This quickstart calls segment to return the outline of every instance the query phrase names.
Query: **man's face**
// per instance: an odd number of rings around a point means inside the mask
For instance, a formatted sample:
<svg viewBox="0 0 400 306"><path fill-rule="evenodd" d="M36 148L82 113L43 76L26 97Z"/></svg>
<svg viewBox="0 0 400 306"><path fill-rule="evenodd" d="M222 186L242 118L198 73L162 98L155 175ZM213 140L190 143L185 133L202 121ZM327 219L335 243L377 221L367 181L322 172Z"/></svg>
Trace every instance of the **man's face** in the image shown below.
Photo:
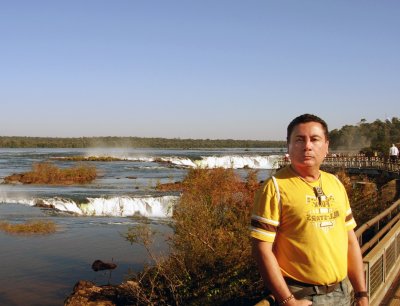
<svg viewBox="0 0 400 306"><path fill-rule="evenodd" d="M321 124L317 122L307 122L295 126L290 137L288 145L288 149L291 161L294 166L301 167L310 167L319 166L323 161L328 151L329 141L325 138L324 130Z"/></svg>

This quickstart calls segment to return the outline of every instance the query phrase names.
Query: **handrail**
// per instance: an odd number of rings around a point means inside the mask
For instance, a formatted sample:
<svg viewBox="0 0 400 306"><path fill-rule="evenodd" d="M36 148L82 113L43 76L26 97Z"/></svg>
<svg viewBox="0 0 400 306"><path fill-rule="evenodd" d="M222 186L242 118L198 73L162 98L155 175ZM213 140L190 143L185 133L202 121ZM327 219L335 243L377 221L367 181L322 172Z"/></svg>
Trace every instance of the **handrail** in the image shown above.
<svg viewBox="0 0 400 306"><path fill-rule="evenodd" d="M399 219L400 221L400 214L398 214L384 227L376 234L375 234L373 238L371 239L366 243L362 245L361 249L361 253L363 254L377 243L380 239L383 236L396 224Z"/></svg>
<svg viewBox="0 0 400 306"><path fill-rule="evenodd" d="M358 239L361 240L361 250L362 254L363 254L374 245L378 242L381 237L388 232L397 221L400 220L400 215L399 213L394 217L392 219L388 224L381 229L374 236L371 240L364 244L362 242L362 234L367 230L373 226L384 218L389 215L395 210L400 207L400 198L390 206L390 207L365 223L361 227L357 229L355 233Z"/></svg>
<svg viewBox="0 0 400 306"><path fill-rule="evenodd" d="M362 253L367 284L367 288L370 298L370 305L377 306L380 304L399 271L400 255L400 237L399 228L400 212L396 209L400 208L400 198L387 209L365 223L356 230L356 235L359 240ZM373 237L363 245L362 240L362 235L369 229L374 226L386 217L390 217L386 225L380 230L378 226L378 233L374 233ZM393 212L396 215L392 216Z"/></svg>
<svg viewBox="0 0 400 306"><path fill-rule="evenodd" d="M396 278L400 270L400 222L396 221L391 228L381 240L373 246L370 252L363 256L364 268L367 284L367 288L370 298L370 306L376 306L381 305L381 303L384 299Z"/></svg>
<svg viewBox="0 0 400 306"><path fill-rule="evenodd" d="M382 219L388 215L399 206L400 206L400 199L397 200L397 201L393 203L390 207L365 223L357 229L356 234L357 237L361 236L364 232Z"/></svg>

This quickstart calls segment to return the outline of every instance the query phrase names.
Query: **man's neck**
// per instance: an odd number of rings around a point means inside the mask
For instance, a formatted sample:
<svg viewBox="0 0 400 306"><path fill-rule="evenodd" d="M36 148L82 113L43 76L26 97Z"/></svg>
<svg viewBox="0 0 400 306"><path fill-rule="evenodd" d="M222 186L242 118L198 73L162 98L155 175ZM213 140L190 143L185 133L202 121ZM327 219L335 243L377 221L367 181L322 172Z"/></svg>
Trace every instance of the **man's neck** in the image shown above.
<svg viewBox="0 0 400 306"><path fill-rule="evenodd" d="M290 166L293 171L294 172L300 177L306 181L311 182L313 182L319 179L320 175L320 173L319 168L311 167L306 167L302 168L296 167L292 164Z"/></svg>

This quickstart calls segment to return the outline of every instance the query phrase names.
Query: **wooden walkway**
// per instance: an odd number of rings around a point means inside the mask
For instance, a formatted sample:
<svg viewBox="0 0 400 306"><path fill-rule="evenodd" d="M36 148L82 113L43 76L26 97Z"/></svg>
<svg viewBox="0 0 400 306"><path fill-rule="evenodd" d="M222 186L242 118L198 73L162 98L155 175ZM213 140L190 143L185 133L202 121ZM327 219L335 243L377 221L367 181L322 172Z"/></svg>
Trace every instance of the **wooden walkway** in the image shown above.
<svg viewBox="0 0 400 306"><path fill-rule="evenodd" d="M360 155L347 155L343 156L337 155L330 155L326 157L321 167L327 169L331 168L338 169L344 169L351 170L365 173L378 174L385 172L395 177L400 177L400 158L396 163L392 163L388 160L384 158L374 157L368 157ZM283 157L278 161L279 168L286 165L291 162Z"/></svg>
<svg viewBox="0 0 400 306"><path fill-rule="evenodd" d="M400 273L399 273L396 280L392 285L388 293L386 299L379 305L384 306L400 306Z"/></svg>

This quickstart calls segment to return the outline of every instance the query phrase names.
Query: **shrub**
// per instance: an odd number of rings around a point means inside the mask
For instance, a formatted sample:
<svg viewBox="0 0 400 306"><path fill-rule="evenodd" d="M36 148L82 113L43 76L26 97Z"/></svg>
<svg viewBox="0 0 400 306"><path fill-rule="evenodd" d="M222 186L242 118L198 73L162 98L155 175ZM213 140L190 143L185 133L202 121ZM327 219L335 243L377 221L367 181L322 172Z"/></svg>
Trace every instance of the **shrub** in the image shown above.
<svg viewBox="0 0 400 306"><path fill-rule="evenodd" d="M56 230L56 226L54 222L50 221L44 221L39 220L35 221L29 221L25 223L21 223L13 224L6 222L0 222L0 230L12 234L50 234L55 232Z"/></svg>
<svg viewBox="0 0 400 306"><path fill-rule="evenodd" d="M95 168L91 166L82 165L74 166L76 167L62 169L49 162L42 162L33 164L32 171L20 174L15 174L8 176L4 178L5 183L12 183L19 182L25 184L61 184L65 185L74 184L81 184L88 183L92 181L96 178L97 173Z"/></svg>
<svg viewBox="0 0 400 306"><path fill-rule="evenodd" d="M349 199L354 217L354 218L359 226L365 223L383 211L391 205L395 199L396 190L395 181L383 181L381 177L376 179L380 182L379 186L365 175L361 175L353 177L349 176L344 169L343 169L335 173L344 185L348 194Z"/></svg>
<svg viewBox="0 0 400 306"><path fill-rule="evenodd" d="M249 224L251 208L255 191L258 187L257 176L255 172L250 172L245 183L241 180L232 169L191 169L182 183L183 194L175 207L173 218L174 236L169 240L170 249L169 255L164 258L157 258L152 254L154 265L147 267L135 277L140 284L132 289L132 299L139 304L178 305L182 304L189 305L220 304L226 303L233 304L252 296L253 292L261 292L262 286L257 270L251 255L251 246L248 228ZM125 237L132 242L139 242L147 248L150 253L148 236L150 232L141 227L131 229Z"/></svg>
<svg viewBox="0 0 400 306"><path fill-rule="evenodd" d="M52 158L53 160L70 161L93 161L106 162L121 161L125 160L124 158L120 158L108 156L70 156L66 157L56 157Z"/></svg>

